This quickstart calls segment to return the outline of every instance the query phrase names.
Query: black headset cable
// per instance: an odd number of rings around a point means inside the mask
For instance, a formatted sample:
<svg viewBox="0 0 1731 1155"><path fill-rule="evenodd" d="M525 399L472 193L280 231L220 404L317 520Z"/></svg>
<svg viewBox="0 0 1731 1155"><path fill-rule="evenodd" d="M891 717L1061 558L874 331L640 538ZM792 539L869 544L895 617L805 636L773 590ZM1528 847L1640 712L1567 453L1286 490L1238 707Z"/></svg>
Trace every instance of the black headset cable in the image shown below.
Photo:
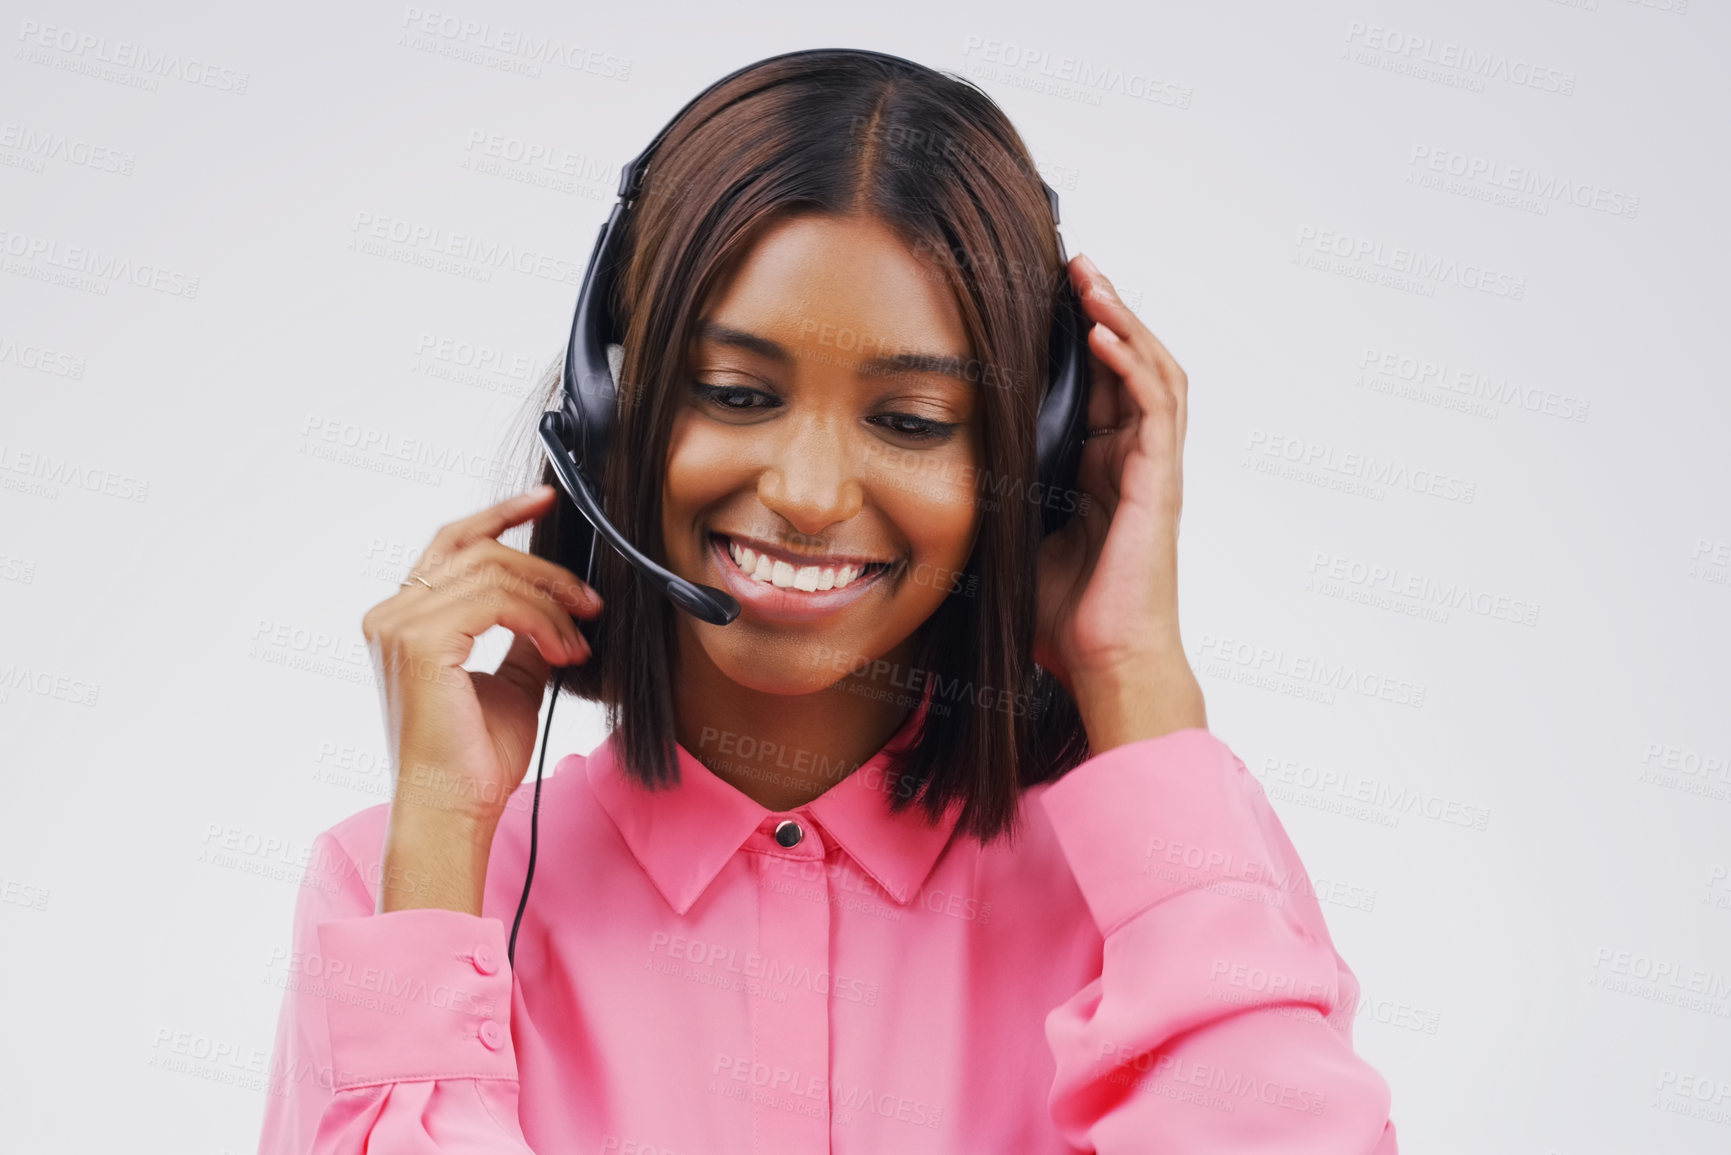
<svg viewBox="0 0 1731 1155"><path fill-rule="evenodd" d="M538 837L538 817L541 792L542 775L549 742L553 709L561 689L565 668L560 666L554 673L552 696L548 703L547 718L542 737L532 808L530 840L525 882L514 921L508 946L508 961L515 973L514 953L518 932L526 907L535 867Z"/></svg>

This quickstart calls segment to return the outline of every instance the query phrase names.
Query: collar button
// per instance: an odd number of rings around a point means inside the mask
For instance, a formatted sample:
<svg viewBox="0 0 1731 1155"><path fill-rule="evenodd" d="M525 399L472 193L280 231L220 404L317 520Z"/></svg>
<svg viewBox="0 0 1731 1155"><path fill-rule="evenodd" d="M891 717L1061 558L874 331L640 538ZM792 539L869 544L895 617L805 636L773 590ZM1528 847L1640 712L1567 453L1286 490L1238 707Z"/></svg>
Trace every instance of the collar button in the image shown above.
<svg viewBox="0 0 1731 1155"><path fill-rule="evenodd" d="M798 822L792 819L784 819L775 826L774 836L779 845L785 848L792 848L804 840L804 830Z"/></svg>

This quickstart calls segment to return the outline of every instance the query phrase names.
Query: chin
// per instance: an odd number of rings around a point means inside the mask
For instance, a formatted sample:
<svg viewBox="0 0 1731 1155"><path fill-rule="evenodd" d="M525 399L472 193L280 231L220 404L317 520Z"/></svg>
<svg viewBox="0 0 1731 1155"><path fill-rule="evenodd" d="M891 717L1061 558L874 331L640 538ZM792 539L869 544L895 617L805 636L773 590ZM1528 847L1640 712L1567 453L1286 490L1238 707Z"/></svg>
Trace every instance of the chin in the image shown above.
<svg viewBox="0 0 1731 1155"><path fill-rule="evenodd" d="M699 625L699 641L713 665L730 680L745 688L762 693L792 696L818 693L834 685L865 660L865 655L845 640L826 638L821 631L802 637L780 631L773 634L738 632L744 623L738 620L725 627ZM722 632L732 635L724 640L716 635Z"/></svg>

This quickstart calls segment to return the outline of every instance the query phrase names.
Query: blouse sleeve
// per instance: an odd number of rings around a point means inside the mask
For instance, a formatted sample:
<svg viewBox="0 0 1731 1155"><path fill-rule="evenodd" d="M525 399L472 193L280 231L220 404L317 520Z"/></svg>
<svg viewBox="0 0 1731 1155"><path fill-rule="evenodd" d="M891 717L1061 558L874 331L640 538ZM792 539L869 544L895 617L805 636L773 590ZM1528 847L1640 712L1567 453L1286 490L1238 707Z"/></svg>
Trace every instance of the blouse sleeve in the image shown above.
<svg viewBox="0 0 1731 1155"><path fill-rule="evenodd" d="M1103 940L1101 973L1046 1017L1046 1036L1057 1066L1048 1106L1055 1125L1071 1146L1104 1155L1155 1150L1172 1153L1259 1152L1397 1155L1389 1085L1352 1047L1351 1026L1360 987L1331 941L1308 876L1260 785L1228 747L1204 728L1189 728L1106 750L1048 786L1041 800Z"/></svg>
<svg viewBox="0 0 1731 1155"><path fill-rule="evenodd" d="M406 1155L533 1155L519 1127L517 1072L510 1025L512 980L501 921L449 910L416 908L375 915L376 898L337 839L328 831L319 835L297 899L259 1155L355 1155L383 1151Z"/></svg>

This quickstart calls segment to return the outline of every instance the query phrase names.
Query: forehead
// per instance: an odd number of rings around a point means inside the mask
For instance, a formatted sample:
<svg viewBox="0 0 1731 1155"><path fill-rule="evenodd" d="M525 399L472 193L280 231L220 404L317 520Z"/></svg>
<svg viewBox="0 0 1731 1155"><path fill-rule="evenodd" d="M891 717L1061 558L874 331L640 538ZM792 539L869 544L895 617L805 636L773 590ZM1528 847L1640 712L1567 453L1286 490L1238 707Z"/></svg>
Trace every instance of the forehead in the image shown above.
<svg viewBox="0 0 1731 1155"><path fill-rule="evenodd" d="M740 262L713 297L705 315L735 328L774 333L775 339L837 348L916 349L966 356L970 346L960 310L935 261L923 259L888 226L872 217L833 217L808 214L772 222L764 228Z"/></svg>

